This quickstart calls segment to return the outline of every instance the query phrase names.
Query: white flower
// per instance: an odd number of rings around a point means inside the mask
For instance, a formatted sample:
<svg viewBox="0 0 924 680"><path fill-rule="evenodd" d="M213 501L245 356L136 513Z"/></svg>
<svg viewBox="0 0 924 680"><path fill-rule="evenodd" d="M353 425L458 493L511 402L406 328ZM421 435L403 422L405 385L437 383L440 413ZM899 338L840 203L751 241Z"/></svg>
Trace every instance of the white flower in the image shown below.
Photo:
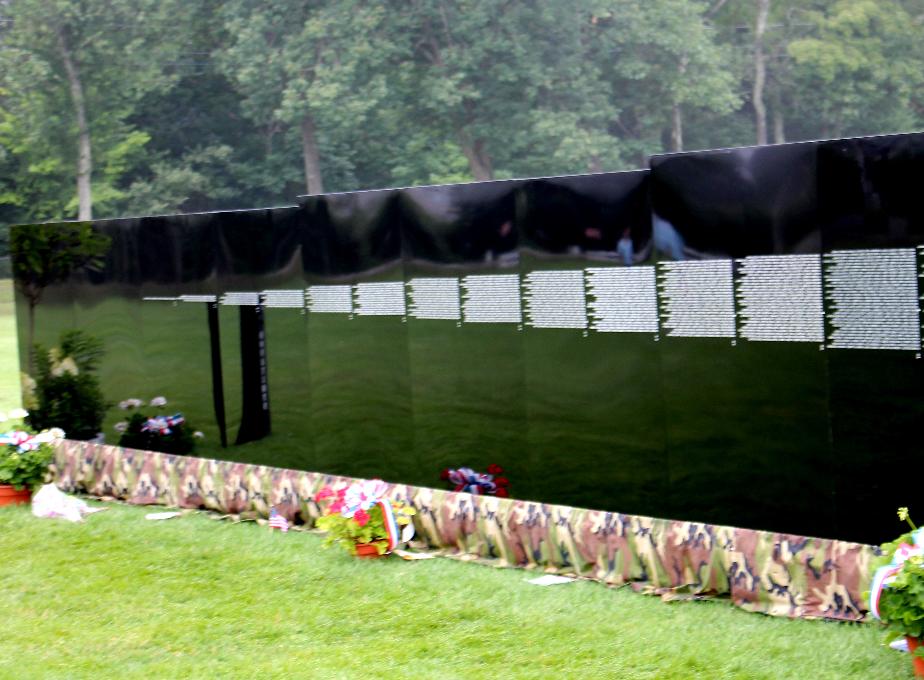
<svg viewBox="0 0 924 680"><path fill-rule="evenodd" d="M50 443L55 439L49 430L44 430L33 437L31 441L39 444Z"/></svg>
<svg viewBox="0 0 924 680"><path fill-rule="evenodd" d="M139 407L143 404L142 400L135 398L130 398L119 402L119 408L122 410L128 410Z"/></svg>
<svg viewBox="0 0 924 680"><path fill-rule="evenodd" d="M25 409L17 408L10 411L7 415L8 418L13 419L22 419L26 418L29 414Z"/></svg>
<svg viewBox="0 0 924 680"><path fill-rule="evenodd" d="M153 398L150 402L150 406L155 407L161 407L166 405L167 401L165 397L161 396L158 396Z"/></svg>
<svg viewBox="0 0 924 680"><path fill-rule="evenodd" d="M205 437L204 433L200 431L195 431L192 436L195 438L197 438L201 439Z"/></svg>
<svg viewBox="0 0 924 680"><path fill-rule="evenodd" d="M128 421L120 421L113 426L114 430L118 432L123 433L127 430L128 426Z"/></svg>
<svg viewBox="0 0 924 680"><path fill-rule="evenodd" d="M57 440L65 438L65 433L62 429L57 427L52 427L49 431L53 438Z"/></svg>
<svg viewBox="0 0 924 680"><path fill-rule="evenodd" d="M80 372L72 357L65 357L58 363L52 366L51 375L55 377L59 377L67 373L76 376Z"/></svg>

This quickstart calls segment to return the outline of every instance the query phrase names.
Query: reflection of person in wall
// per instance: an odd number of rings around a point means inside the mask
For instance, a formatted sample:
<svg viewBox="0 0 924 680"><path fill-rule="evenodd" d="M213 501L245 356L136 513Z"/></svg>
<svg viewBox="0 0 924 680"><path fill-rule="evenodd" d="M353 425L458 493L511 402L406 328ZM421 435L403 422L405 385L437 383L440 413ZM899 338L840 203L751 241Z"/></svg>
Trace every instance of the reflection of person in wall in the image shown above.
<svg viewBox="0 0 924 680"><path fill-rule="evenodd" d="M634 248L631 236L631 228L626 228L623 232L621 237L617 244L617 251L621 260L624 265L629 266L633 265L634 253Z"/></svg>
<svg viewBox="0 0 924 680"><path fill-rule="evenodd" d="M684 242L683 238L671 223L657 215L653 213L652 218L653 239L655 247L657 250L667 255L672 259L677 261L685 259L684 252Z"/></svg>

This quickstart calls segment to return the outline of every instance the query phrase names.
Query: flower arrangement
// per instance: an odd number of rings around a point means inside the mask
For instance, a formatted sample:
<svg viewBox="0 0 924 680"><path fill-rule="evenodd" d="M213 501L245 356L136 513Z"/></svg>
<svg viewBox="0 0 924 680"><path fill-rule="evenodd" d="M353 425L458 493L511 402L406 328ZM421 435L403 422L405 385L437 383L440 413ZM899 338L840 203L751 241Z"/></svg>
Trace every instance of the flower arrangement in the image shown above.
<svg viewBox="0 0 924 680"><path fill-rule="evenodd" d="M317 526L327 533L324 546L337 544L352 554L357 555L357 549L366 546L373 546L379 556L390 552L399 544L410 540L414 533L411 517L416 514L414 508L404 503L392 501L385 497L387 486L381 479L354 482L350 486L334 490L327 485L315 495L315 502L322 506L324 514L317 520Z"/></svg>
<svg viewBox="0 0 924 680"><path fill-rule="evenodd" d="M916 674L924 676L924 647L920 647L924 638L924 527L918 529L910 519L907 507L898 509L899 520L907 522L911 530L893 541L882 545L883 555L879 558L870 589L869 607L871 615L880 619L888 627L887 642L903 637L908 640L909 648L914 654Z"/></svg>
<svg viewBox="0 0 924 680"><path fill-rule="evenodd" d="M122 434L117 445L125 447L185 455L191 453L195 446L195 440L204 436L201 432L193 430L181 413L168 415L164 412L168 401L162 396L155 396L147 405L158 410L152 415L146 415L139 410L146 404L141 400L136 398L125 399L119 403L119 409L129 412L128 419L115 424L114 429Z"/></svg>
<svg viewBox="0 0 924 680"><path fill-rule="evenodd" d="M21 425L0 434L0 484L10 485L18 490L31 489L44 482L46 473L54 455L54 442L64 438L64 432L57 427L37 433ZM10 420L20 420L29 416L28 412L22 409L16 409L8 414ZM7 415L0 414L0 422L8 421Z"/></svg>
<svg viewBox="0 0 924 680"><path fill-rule="evenodd" d="M34 376L22 375L24 404L30 411L26 421L36 432L54 427L64 429L71 439L88 440L97 437L102 427L103 418L109 405L104 398L96 372L104 354L103 343L98 339L78 330L70 330L62 333L57 346L47 349L37 344L34 348Z"/></svg>
<svg viewBox="0 0 924 680"><path fill-rule="evenodd" d="M503 470L499 465L492 464L487 467L487 473L479 473L468 467L463 467L456 469L446 469L442 471L440 476L442 480L447 481L453 486L453 491L461 491L478 495L491 495L499 497L509 497L509 481L506 477L502 476Z"/></svg>

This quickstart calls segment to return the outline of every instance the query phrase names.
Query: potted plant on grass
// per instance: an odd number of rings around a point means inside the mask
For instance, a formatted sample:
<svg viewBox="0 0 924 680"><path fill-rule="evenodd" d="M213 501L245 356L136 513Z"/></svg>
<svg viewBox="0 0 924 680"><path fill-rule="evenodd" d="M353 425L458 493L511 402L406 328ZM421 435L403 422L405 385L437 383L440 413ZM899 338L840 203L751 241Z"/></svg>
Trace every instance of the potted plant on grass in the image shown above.
<svg viewBox="0 0 924 680"><path fill-rule="evenodd" d="M907 508L899 508L898 517L909 524L912 530L894 541L882 545L883 555L879 558L870 589L869 612L888 627L887 643L904 636L908 644L908 648L913 657L915 676L924 677L924 527L918 529L911 520Z"/></svg>
<svg viewBox="0 0 924 680"><path fill-rule="evenodd" d="M12 428L0 434L0 506L13 504L28 503L33 488L43 483L49 466L54 456L54 442L64 437L64 432L56 428L36 434L20 423L18 427L14 423ZM9 414L15 421L28 416L27 412L18 408Z"/></svg>
<svg viewBox="0 0 924 680"><path fill-rule="evenodd" d="M394 502L384 497L388 486L381 480L357 481L347 487L336 489L326 486L316 494L315 500L324 510L324 515L317 520L317 527L327 532L325 547L336 543L355 556L372 558L382 556L390 552L398 545L411 539L414 531L411 519L416 511L408 504Z"/></svg>

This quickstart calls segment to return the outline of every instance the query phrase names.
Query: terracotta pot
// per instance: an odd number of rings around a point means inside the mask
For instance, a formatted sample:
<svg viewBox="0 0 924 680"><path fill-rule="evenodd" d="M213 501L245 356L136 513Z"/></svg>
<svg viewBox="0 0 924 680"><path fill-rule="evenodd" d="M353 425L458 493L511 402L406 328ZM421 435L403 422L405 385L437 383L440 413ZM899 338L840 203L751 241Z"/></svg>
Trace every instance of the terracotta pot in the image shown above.
<svg viewBox="0 0 924 680"><path fill-rule="evenodd" d="M916 677L924 677L924 657L913 656L917 648L923 644L922 640L918 638L914 638L910 636L906 636L909 651L912 655L914 672Z"/></svg>
<svg viewBox="0 0 924 680"><path fill-rule="evenodd" d="M375 543L355 543L356 556L360 558L369 559L384 557L386 554L380 554Z"/></svg>
<svg viewBox="0 0 924 680"><path fill-rule="evenodd" d="M22 490L17 490L11 485L0 485L0 506L19 504L28 504L31 499L31 490L27 488Z"/></svg>

